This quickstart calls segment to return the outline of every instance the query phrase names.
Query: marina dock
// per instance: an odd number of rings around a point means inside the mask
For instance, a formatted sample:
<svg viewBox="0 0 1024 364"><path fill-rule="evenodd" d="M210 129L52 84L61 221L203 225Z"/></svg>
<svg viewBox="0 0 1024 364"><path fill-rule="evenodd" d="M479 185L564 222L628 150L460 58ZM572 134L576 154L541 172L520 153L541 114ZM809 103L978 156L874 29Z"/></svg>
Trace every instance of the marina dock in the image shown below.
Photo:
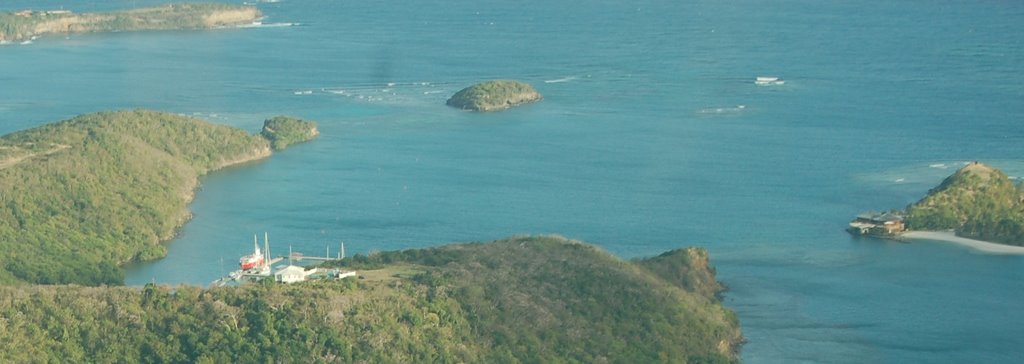
<svg viewBox="0 0 1024 364"><path fill-rule="evenodd" d="M231 272L227 275L211 282L211 287L220 287L232 283L241 283L255 281L267 277L275 276L275 280L286 283L302 281L313 275L324 275L335 278L342 278L355 275L355 272L344 272L337 270L320 270L315 268L307 271L303 267L292 265L293 262L306 260L323 262L340 260L344 258L344 243L340 242L340 248L336 256L331 256L329 246L325 256L308 256L299 252L293 252L290 246L288 255L269 258L264 258L263 251L269 256L270 248L268 236L265 232L264 248L261 252L258 242L258 238L254 235L254 254L243 256L240 260L240 269ZM272 266L288 259L288 265L277 270Z"/></svg>

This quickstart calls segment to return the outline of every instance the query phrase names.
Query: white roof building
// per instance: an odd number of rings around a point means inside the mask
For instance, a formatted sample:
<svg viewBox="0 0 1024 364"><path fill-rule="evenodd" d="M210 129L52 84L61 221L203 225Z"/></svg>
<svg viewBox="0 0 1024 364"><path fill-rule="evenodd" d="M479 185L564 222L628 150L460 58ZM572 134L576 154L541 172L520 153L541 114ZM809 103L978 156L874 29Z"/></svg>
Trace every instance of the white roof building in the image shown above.
<svg viewBox="0 0 1024 364"><path fill-rule="evenodd" d="M290 265L280 269L274 273L275 281L283 283L289 283L300 282L305 281L308 274L304 268L299 266Z"/></svg>

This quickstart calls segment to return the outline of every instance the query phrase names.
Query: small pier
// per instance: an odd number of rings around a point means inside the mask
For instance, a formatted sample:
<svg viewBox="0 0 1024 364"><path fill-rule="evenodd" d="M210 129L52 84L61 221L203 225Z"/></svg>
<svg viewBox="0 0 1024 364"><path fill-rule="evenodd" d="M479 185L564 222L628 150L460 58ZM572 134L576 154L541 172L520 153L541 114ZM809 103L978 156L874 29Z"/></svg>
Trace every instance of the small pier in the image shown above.
<svg viewBox="0 0 1024 364"><path fill-rule="evenodd" d="M286 257L290 260L300 261L304 260L327 261L331 261L340 260L344 258L344 244L342 241L340 244L340 249L337 256L331 256L329 246L327 247L326 256L307 256L301 253L291 251L291 246L289 246L289 253Z"/></svg>

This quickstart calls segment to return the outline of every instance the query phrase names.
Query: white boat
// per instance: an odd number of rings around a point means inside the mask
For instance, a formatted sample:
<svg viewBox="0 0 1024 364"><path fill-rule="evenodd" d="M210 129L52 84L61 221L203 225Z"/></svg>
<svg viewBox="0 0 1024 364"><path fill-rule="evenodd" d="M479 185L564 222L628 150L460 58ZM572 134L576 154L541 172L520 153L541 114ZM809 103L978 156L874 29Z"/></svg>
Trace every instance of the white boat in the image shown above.
<svg viewBox="0 0 1024 364"><path fill-rule="evenodd" d="M781 85L786 82L778 77L770 76L757 76L754 82L757 85Z"/></svg>

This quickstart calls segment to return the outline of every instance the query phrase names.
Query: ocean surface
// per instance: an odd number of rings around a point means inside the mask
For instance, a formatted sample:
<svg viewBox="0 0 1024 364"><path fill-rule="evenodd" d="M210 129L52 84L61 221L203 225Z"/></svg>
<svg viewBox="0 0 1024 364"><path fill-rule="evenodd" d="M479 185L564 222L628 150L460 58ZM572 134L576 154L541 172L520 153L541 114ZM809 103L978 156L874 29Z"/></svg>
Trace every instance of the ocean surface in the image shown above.
<svg viewBox="0 0 1024 364"><path fill-rule="evenodd" d="M586 1L409 1L284 0L257 4L267 16L261 27L193 32L156 32L54 36L0 48L0 134L106 109L147 108L176 112L257 132L266 118L285 113L318 121L322 137L261 161L206 175L191 207L194 214L163 260L128 267L127 283L208 284L236 266L238 257L251 251L252 235L268 232L274 256L290 248L310 255L335 254L342 241L350 254L503 238L515 234L556 234L588 241L624 258L649 256L691 244L709 248L720 279L729 287L724 303L738 313L747 340L741 355L747 363L830 363L1021 362L1024 356L1024 256L987 255L939 241L906 243L849 237L843 230L850 218L865 210L899 208L917 199L964 163L978 159L1024 177L1024 3L1017 1L820 1L802 0ZM497 77L530 81L546 100L502 113L468 113L443 106L447 96L472 83ZM81 13L158 4L153 0L109 1L4 0L0 11L64 7ZM780 76L783 85L755 86L756 76Z"/></svg>

